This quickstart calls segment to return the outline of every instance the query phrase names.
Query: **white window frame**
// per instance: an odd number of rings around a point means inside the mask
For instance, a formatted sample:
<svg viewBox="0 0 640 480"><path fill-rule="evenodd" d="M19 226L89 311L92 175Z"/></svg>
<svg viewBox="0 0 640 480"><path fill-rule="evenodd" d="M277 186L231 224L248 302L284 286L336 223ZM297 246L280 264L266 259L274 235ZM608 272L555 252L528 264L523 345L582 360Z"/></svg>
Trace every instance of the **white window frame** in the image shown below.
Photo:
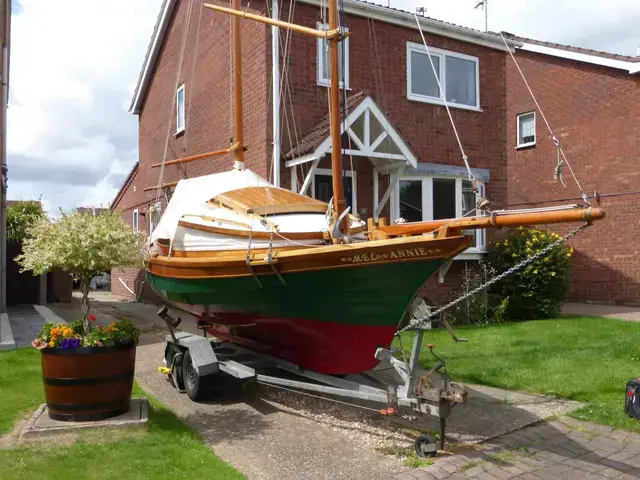
<svg viewBox="0 0 640 480"><path fill-rule="evenodd" d="M317 84L321 86L329 86L330 80L329 78L326 79L322 78L322 73L324 69L324 62L323 47L324 39L318 37L317 42ZM339 81L340 87L350 91L350 76L349 72L350 58L349 54L350 48L349 38L348 36L340 43L344 43L344 82L341 80ZM320 22L317 22L317 30L328 30L328 24L324 24ZM341 27L341 32L348 34L349 30L346 26ZM330 74L330 69L328 66L327 70ZM326 57L330 57L328 53Z"/></svg>
<svg viewBox="0 0 640 480"><path fill-rule="evenodd" d="M136 232L139 231L139 209L134 209L132 213L132 227Z"/></svg>
<svg viewBox="0 0 640 480"><path fill-rule="evenodd" d="M403 175L399 179L391 199L391 213L392 221L397 220L400 216L400 204L399 197L400 193L399 184L400 181L422 181L422 207L423 217L422 221L433 221L433 179L455 179L455 185L456 218L462 217L462 183L464 179L458 176L444 175ZM487 249L486 240L486 232L482 229L476 230L475 243L463 253L476 254L481 254L486 253ZM481 196L485 194L485 185L484 181L476 180Z"/></svg>
<svg viewBox="0 0 640 480"><path fill-rule="evenodd" d="M185 85L181 84L176 91L176 135L185 131L186 123L186 118L185 114L186 108L186 94ZM180 105L179 98L181 92L183 96L182 111L180 109ZM180 117L182 113L182 125L180 125Z"/></svg>
<svg viewBox="0 0 640 480"><path fill-rule="evenodd" d="M535 110L518 114L516 120L517 133L516 142L516 148L521 148L528 147L536 145L536 138L537 140L536 131L536 114ZM520 121L521 117L528 116L530 115L533 114L533 136L534 138L532 142L520 143Z"/></svg>
<svg viewBox="0 0 640 480"><path fill-rule="evenodd" d="M476 94L476 105L472 105L460 104L447 101L447 105L451 107L476 111L481 111L480 104L479 60L478 57L468 55L436 48L429 47L430 56L439 57L439 78L446 99L446 65L445 56L453 57L474 62L475 66ZM427 51L423 45L407 41L407 99L415 101L440 105L444 105L444 100L440 94L437 98L424 95L412 93L411 86L411 53L414 52L426 55Z"/></svg>
<svg viewBox="0 0 640 480"><path fill-rule="evenodd" d="M350 213L354 215L357 211L357 177L356 172L351 170L343 171L343 172L348 178L352 178L353 187L352 188L352 203L353 207ZM322 175L332 177L332 170L323 168L316 168L313 174L314 177L310 185L311 189L311 197L315 199L315 175Z"/></svg>

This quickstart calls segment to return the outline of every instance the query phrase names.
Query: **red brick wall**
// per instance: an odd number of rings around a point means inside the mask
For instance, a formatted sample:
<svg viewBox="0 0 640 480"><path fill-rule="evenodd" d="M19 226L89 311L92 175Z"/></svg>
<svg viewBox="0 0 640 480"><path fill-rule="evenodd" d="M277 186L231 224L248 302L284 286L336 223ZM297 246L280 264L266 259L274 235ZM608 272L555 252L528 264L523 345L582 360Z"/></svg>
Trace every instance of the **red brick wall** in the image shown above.
<svg viewBox="0 0 640 480"><path fill-rule="evenodd" d="M572 300L620 304L640 304L640 263L636 238L638 234L640 195L632 193L640 191L640 79L623 71L526 52L518 51L516 57L585 192L591 196L596 191L603 196L599 202L591 200L593 205L603 207L607 214L606 219L596 223L569 243L577 250L573 263ZM510 58L507 69L508 74L507 103L508 201L510 205L527 206L580 203L579 192L567 167L563 170L566 189L552 178L557 159L556 149L538 112L536 123L537 146L516 151L516 114L535 110L535 105ZM563 227L553 226L554 231L565 232L573 225Z"/></svg>
<svg viewBox="0 0 640 480"><path fill-rule="evenodd" d="M377 103L421 162L463 166L461 155L446 111L443 106L407 100L407 42L423 43L417 30L346 14L343 21L350 31L350 90L349 95L364 90L370 90ZM430 46L479 57L481 112L451 108L453 116L472 168L491 168L491 181L486 189L495 206L504 206L506 199L506 178L505 125L506 97L505 54L500 51L443 37L424 35ZM287 108L288 119L283 124L283 153L289 145L286 124L290 125L291 136L295 144L295 134L304 135L326 114L328 109L327 88L317 85L317 39L296 34L288 57L293 109ZM296 4L294 18L295 23L314 27L321 20L319 8L304 4ZM366 158L354 157L354 162L371 163ZM288 15L285 7L282 18Z"/></svg>
<svg viewBox="0 0 640 480"><path fill-rule="evenodd" d="M198 11L193 11L180 79L186 86L186 133L175 138L175 108L171 108L174 99L184 20L187 15L188 2L182 1L174 13L140 116L139 131L140 162L139 171L115 206L130 224L133 208L145 214L155 197L155 192L144 193L141 189L158 183L159 169L151 169L149 165L162 161L169 123L170 129L167 160L223 148L228 144L230 134L229 111L229 19L226 15L204 10L198 35ZM369 89L379 105L421 162L462 166L463 162L444 107L407 100L406 45L408 41L421 43L419 31L375 21L373 27L366 18L345 15L345 24L350 28L350 94ZM487 186L487 193L496 208L506 203L505 105L506 99L505 57L503 52L446 38L426 35L431 46L479 57L481 112L451 109L472 167L491 169L491 181ZM272 138L271 112L271 37L269 28L254 22L242 21L245 139L249 147L246 157L247 167L269 179ZM282 99L282 152L302 138L328 111L327 88L317 85L316 39L295 33L289 51L285 52L286 32L282 31L281 66L288 62L289 89ZM225 156L165 168L164 182L230 169L232 158ZM371 166L369 159L354 157L355 168L358 172L358 206L371 214L373 189ZM124 271L112 274L112 291L118 295L131 296L117 279L119 275L132 290L140 280L138 271ZM313 27L320 18L319 8L297 3L293 22ZM264 1L252 1L249 11L264 14L267 8ZM282 186L289 186L289 172L282 161ZM451 268L446 282L454 282L458 268ZM196 40L198 44L198 59L194 68L194 53ZM439 285L435 288L445 296L449 288ZM380 196L385 192L385 179L380 179ZM149 219L141 216L140 225L146 227ZM286 7L280 18L288 18ZM388 215L388 206L382 214Z"/></svg>

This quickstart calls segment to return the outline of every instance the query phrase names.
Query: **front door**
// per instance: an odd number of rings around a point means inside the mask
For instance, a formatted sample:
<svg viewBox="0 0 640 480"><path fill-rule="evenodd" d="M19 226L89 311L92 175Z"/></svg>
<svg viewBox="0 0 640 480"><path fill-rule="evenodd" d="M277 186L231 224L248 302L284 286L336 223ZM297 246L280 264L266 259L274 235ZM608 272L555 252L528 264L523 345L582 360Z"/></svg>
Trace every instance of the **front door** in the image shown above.
<svg viewBox="0 0 640 480"><path fill-rule="evenodd" d="M314 176L314 183L313 196L317 199L328 203L333 195L332 176L328 174L316 174ZM348 176L343 177L344 187L344 193L347 206L351 207L350 213L355 214L354 210L353 199L352 177Z"/></svg>

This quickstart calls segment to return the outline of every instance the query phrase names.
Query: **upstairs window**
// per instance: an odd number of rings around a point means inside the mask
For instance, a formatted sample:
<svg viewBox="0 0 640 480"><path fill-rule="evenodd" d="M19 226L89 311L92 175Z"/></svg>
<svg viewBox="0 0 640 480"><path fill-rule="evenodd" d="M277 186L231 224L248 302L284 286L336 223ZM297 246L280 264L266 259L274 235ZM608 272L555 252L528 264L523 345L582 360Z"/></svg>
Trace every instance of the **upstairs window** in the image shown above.
<svg viewBox="0 0 640 480"><path fill-rule="evenodd" d="M536 144L535 127L535 112L529 112L527 113L519 114L517 117L517 148L532 146Z"/></svg>
<svg viewBox="0 0 640 480"><path fill-rule="evenodd" d="M176 91L176 110L177 114L176 125L176 134L183 132L185 129L185 87L183 83Z"/></svg>
<svg viewBox="0 0 640 480"><path fill-rule="evenodd" d="M133 211L132 218L132 226L133 230L137 232L139 229L139 211L138 209L134 209Z"/></svg>
<svg viewBox="0 0 640 480"><path fill-rule="evenodd" d="M407 83L408 99L427 103L444 104L436 78L440 81L447 102L450 106L469 109L479 109L479 58L429 47L433 68L423 45L407 43Z"/></svg>
<svg viewBox="0 0 640 480"><path fill-rule="evenodd" d="M329 61L330 55L327 40L318 37L317 42L317 81L319 85L328 86L330 82L329 69ZM340 87L349 89L349 37L346 37L343 41L339 42L338 47L339 79ZM317 23L317 30L328 30L328 24ZM345 27L341 27L342 34L350 31Z"/></svg>

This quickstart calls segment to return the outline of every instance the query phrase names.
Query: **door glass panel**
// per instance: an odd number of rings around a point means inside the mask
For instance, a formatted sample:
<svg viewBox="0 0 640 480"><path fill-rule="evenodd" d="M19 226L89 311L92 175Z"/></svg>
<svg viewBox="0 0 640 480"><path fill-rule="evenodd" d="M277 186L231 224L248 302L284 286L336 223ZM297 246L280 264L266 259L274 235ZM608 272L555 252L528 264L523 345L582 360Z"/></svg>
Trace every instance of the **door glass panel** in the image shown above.
<svg viewBox="0 0 640 480"><path fill-rule="evenodd" d="M455 190L455 179L445 179L433 178L433 212L434 220L456 218Z"/></svg>
<svg viewBox="0 0 640 480"><path fill-rule="evenodd" d="M422 180L401 180L398 185L399 189L399 216L409 222L423 221L422 200Z"/></svg>

